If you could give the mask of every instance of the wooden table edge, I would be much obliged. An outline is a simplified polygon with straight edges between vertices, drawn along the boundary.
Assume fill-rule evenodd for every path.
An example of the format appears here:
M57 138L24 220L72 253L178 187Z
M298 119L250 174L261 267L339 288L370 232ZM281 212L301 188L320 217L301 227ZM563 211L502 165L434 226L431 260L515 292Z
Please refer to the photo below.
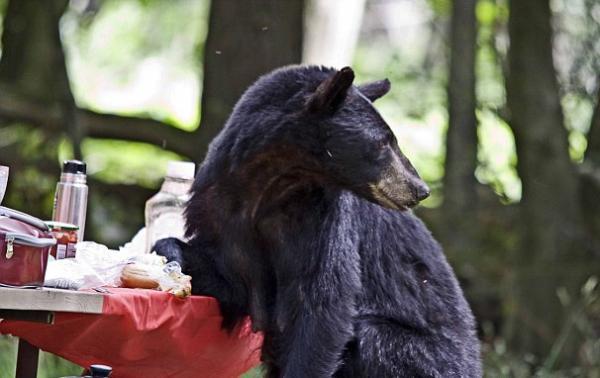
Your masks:
M48 288L26 289L0 287L0 309L13 310L31 310L61 312L70 312L88 314L101 314L104 300L104 294L100 293Z

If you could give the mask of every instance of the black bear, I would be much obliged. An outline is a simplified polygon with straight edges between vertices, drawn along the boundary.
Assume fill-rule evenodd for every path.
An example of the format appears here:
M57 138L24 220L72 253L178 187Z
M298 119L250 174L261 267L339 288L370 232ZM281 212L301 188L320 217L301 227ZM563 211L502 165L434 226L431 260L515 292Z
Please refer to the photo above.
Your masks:
M254 328L266 334L261 356L270 377L480 377L479 342L475 336L473 316L441 249L421 221L408 210L430 193L399 148L394 134L371 103L389 91L388 80L353 87L354 73L349 67L339 70L313 66L290 66L261 77L239 100L223 130L210 145L209 151L198 172L186 211L188 244L170 238L159 241L154 250L182 264L184 271L192 276L193 293L214 296L220 301L224 328L231 329L249 314Z

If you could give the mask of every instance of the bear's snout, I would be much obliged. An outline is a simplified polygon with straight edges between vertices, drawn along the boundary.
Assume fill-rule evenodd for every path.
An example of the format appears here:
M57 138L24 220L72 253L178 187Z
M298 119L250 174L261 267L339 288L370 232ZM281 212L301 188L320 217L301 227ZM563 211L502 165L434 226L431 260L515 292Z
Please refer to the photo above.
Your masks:
M429 197L431 192L429 188L425 183L421 181L416 187L415 193L418 200L419 201L421 201Z

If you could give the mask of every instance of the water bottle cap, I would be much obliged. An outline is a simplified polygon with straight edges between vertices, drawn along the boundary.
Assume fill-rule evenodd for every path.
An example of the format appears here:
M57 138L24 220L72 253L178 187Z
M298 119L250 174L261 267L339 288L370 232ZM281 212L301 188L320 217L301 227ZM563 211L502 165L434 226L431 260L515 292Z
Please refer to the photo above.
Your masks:
M182 179L191 180L194 178L195 172L195 164L191 162L172 161L168 163L167 170L167 177Z
M62 172L64 173L79 174L86 174L86 163L83 162L78 160L67 160L63 162L63 167Z

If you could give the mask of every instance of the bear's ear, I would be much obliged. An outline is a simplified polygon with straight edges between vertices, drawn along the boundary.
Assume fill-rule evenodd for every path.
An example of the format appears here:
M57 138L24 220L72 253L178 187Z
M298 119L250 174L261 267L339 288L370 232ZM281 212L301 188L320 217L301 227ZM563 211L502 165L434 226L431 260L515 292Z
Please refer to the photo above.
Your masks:
M307 108L310 112L317 113L334 111L343 101L345 99L348 90L352 85L354 78L354 71L349 67L344 67L329 78L325 80L319 85L314 93L310 97L307 102Z
M391 87L391 83L387 78L382 80L376 81L358 86L359 91L372 102L383 96L388 93Z

